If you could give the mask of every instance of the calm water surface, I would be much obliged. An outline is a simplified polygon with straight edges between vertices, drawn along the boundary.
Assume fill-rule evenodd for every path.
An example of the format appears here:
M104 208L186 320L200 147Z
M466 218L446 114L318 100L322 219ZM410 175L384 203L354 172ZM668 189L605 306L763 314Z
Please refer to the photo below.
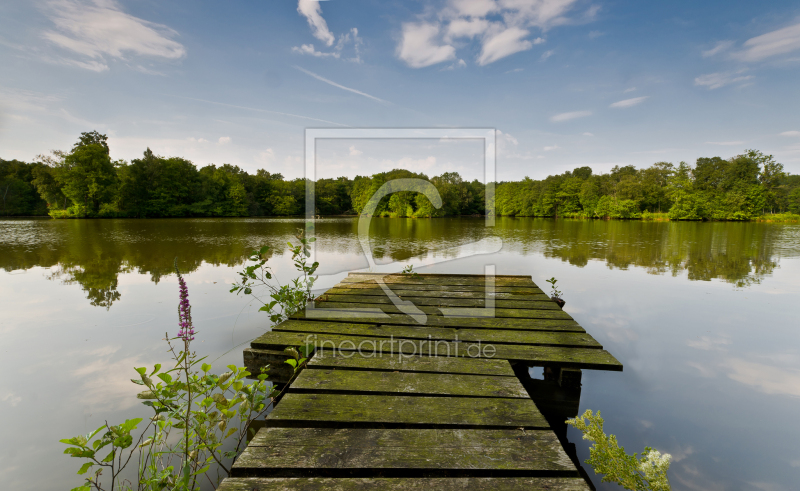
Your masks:
M545 279L556 275L567 302L565 309L626 366L623 373L585 371L581 407L603 411L607 427L629 451L641 451L646 444L674 455L671 476L674 489L795 490L800 479L800 307L800 225L741 223L674 223L581 221L507 218L488 230L480 219L373 219L371 233L375 258L379 264L434 263L417 271L439 273L482 273L485 263L496 264L497 274L526 274L543 286ZM291 269L285 246L302 222L294 219L168 219L160 220L0 220L0 415L0 481L6 489L66 490L79 484L77 459L65 457L59 439L86 432L100 425L146 414L136 400L133 367L168 361L161 337L177 331L177 282L171 267L176 256L187 277L200 350L218 366L241 362L241 348L269 327L268 319L244 298L227 293L246 251L266 243L276 249L271 261L279 277L290 278ZM317 223L318 259L329 286L348 271L369 266L357 240L355 219L324 219ZM452 248L495 235L503 240L503 249L497 254L463 257ZM588 457L588 445L571 429L582 461ZM614 489L595 479L599 489Z

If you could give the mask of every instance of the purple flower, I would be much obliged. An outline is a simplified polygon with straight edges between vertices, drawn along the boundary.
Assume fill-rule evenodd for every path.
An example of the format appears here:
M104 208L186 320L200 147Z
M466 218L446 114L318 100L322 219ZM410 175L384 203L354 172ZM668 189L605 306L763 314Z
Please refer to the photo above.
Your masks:
M177 257L175 263L175 270L179 280L180 300L178 308L179 320L180 329L177 336L183 339L187 343L195 339L194 335L195 331L192 324L191 313L191 306L188 297L188 288L185 281L177 267Z

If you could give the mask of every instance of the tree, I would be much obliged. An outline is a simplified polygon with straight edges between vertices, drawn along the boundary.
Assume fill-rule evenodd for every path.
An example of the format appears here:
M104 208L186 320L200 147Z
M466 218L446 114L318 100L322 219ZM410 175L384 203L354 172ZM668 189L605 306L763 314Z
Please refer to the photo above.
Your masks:
M92 145L96 144L102 146L107 154L109 154L109 148L107 142L107 136L96 131L92 131L90 132L82 132L79 140L75 143L73 147L73 151L80 147L85 146Z
M65 156L59 172L55 175L57 180L62 187L62 192L75 204L74 216L95 216L99 210L102 203L110 201L112 188L116 175L106 147L98 143L92 143L84 145L79 145L69 154Z

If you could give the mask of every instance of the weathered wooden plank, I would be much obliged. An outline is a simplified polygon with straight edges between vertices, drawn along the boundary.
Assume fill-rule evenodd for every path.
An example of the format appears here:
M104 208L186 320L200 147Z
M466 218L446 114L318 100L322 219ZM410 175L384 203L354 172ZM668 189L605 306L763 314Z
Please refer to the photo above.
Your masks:
M333 356L328 352L319 351L309 360L308 369L354 369L417 372L466 374L516 377L508 361L504 360L485 358L431 357L433 356L393 357L389 356L368 358L357 356Z
M412 285L417 284L442 285L484 285L487 279L481 275L470 277L466 276L444 275L440 276L430 275L370 275L351 273L349 276L342 279L341 283L362 283L377 282L375 277L380 277L383 282L387 284L395 284L399 283ZM495 276L493 281L496 286L525 286L538 288L530 277L513 277Z
M473 342L553 346L563 346L586 347L601 349L601 345L589 335L585 333L544 331L489 330L476 329L433 328L425 326L401 326L360 324L340 322L321 322L294 320L289 320L273 327L273 331L283 331L338 334L364 336L391 337L409 339L424 339Z
M529 398L528 394L518 379L510 377L496 377L481 375L374 371L331 369L302 370L289 389L290 392L331 391L350 393L372 393L441 396L494 397L509 398Z
M453 291L441 289L437 291L410 289L390 289L393 293L402 298L409 297L442 298L461 298L466 299L470 298L481 299L488 297L499 299L523 301L552 301L549 296L538 290L533 290L529 289L515 292L496 292L498 291L486 292L485 290L473 291ZM348 288L347 285L340 284L326 291L325 294L335 295L359 295L386 296L384 290L375 285L375 288Z
M264 334L251 343L252 347L258 349L282 349L288 346L301 346L312 344L324 351L334 350L339 353L362 352L357 356L390 356L423 355L488 358L523 361L531 365L544 365L549 364L573 368L579 368L622 371L622 364L605 350L586 348L489 344L385 338L330 334L313 334L282 331L272 331Z
M292 470L336 469L341 470L371 469L378 473L394 470L417 472L429 470L475 471L528 471L573 472L577 476L577 470L562 448L555 434L551 430L452 429L265 428L260 430L245 451L234 464L232 474L237 477L267 476Z
M485 292L486 288L484 284L478 285L455 285L415 284L409 287L401 284L391 284L390 289L395 290L407 290L412 287L414 291L447 292ZM524 286L495 286L493 290L498 293L507 293L523 295L541 294L546 293L538 287ZM355 289L367 291L382 291L381 286L375 282L361 283L338 283L333 288Z
M428 316L425 325L433 327L475 328L488 329L539 330L546 330L580 332L586 332L575 320L555 319L528 319L485 317L456 317ZM366 314L350 318L346 322L357 323L366 323L388 325L409 325L420 326L419 322L412 317L402 314L382 314L370 315ZM308 314L303 310L290 317L294 319L307 319L315 321L341 320L343 312L324 310L313 310Z
M457 307L468 307L483 308L486 304L485 298L437 298L414 296L401 297L405 301L409 301L418 306ZM373 304L392 304L392 300L387 296L325 293L317 298L318 301L331 302L343 302ZM495 307L510 309L531 309L560 310L557 304L550 299L540 300L514 300L494 299Z
M565 312L558 309L523 309L493 308L494 317L537 319L553 319L572 320L571 316ZM315 308L322 309L363 312L367 309L375 309L385 313L405 313L392 304L367 304L347 302L337 302L315 301ZM487 317L491 315L483 308L417 306L417 309L430 316L441 315L467 317Z
M411 490L456 491L590 491L583 478L517 477L498 478L494 477L484 478L468 477L470 478L228 478L223 481L217 491L385 491Z
M267 427L300 427L315 423L422 425L426 426L449 425L465 427L501 427L543 429L550 427L531 399L400 396L339 394L332 395L319 394L287 393L267 418Z

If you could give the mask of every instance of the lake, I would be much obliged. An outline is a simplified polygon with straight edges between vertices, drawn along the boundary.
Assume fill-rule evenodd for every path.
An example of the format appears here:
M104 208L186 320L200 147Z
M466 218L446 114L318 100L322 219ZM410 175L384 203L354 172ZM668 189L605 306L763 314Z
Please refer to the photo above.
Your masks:
M376 267L398 270L412 262L419 273L484 273L484 264L494 264L497 274L528 274L541 286L554 275L566 301L565 310L625 366L623 372L584 371L581 407L602 411L607 432L616 434L629 453L650 446L674 455L670 473L674 490L792 490L800 478L800 322L800 226L795 224L605 221L499 218L492 229L479 218L417 219L373 219L370 232ZM292 271L286 246L303 222L298 219L212 219L90 220L0 219L0 336L2 349L0 478L7 489L57 490L78 486L78 460L66 457L58 440L94 430L106 420L112 423L147 414L137 400L134 367L169 361L162 338L177 333L178 288L172 265L176 256L188 284L194 322L199 333L193 346L220 368L231 363L242 364L242 348L270 327L268 316L245 298L228 293L247 251L268 244L275 250L270 260L278 277L288 281ZM316 221L317 254L326 289L350 271L370 266L356 237L356 218L331 218ZM503 240L500 252L473 256L460 247L492 236ZM568 438L577 444L580 460L588 459L588 444L572 429ZM619 489L605 484L593 475L597 489Z

